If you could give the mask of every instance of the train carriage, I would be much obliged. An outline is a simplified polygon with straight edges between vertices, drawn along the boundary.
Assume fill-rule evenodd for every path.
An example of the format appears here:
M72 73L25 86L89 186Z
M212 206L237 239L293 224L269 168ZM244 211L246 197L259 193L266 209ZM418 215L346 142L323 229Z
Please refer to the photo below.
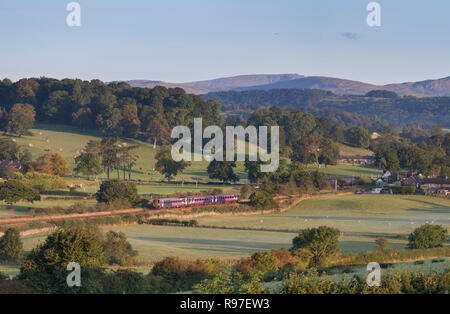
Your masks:
M157 199L153 201L153 207L158 209L163 208L175 208L188 206L192 206L205 205L217 203L230 203L239 201L239 194L225 194L223 195L214 195L200 196L181 198L173 198Z

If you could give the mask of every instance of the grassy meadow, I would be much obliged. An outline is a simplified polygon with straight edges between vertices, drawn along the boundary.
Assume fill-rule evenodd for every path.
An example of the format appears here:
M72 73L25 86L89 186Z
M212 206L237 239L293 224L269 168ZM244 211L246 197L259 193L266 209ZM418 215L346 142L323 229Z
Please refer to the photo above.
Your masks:
M75 168L74 159L90 140L100 140L100 134L95 131L86 131L74 126L58 125L36 124L31 131L32 135L13 138L19 145L30 150L34 158L36 158L48 152L59 152L68 160L70 169ZM140 157L136 164L132 178L139 180L164 180L163 176L154 170L156 149L153 148L153 144L133 139L123 139L123 143L139 145L138 153ZM378 169L347 165L339 165L324 167L320 169L330 176L373 176L381 173ZM211 181L208 176L206 170L208 164L205 160L201 162L191 162L191 164L183 173L176 177L176 180L181 181L185 180L192 181L207 182ZM341 154L348 155L371 155L370 151L359 148L355 148L340 144ZM243 162L237 162L236 174L240 177L242 183L246 183L246 177ZM87 181L82 179L69 177L67 180L71 183L86 183ZM114 172L110 175L114 178L118 176ZM105 178L106 174L102 174L99 178ZM311 170L316 166L311 165Z
M442 224L450 227L450 200L433 197L422 196L372 195L349 195L345 196L328 196L306 200L286 212L266 215L260 215L241 217L202 217L197 219L201 225L236 227L240 228L260 228L269 229L296 230L310 228L325 225L334 227L345 233L354 233L364 235L389 235L408 234L414 229L427 222L432 223Z
M73 169L75 165L74 157L77 156L89 140L100 140L101 135L97 132L93 131L86 131L73 126L59 125L36 124L31 131L32 135L15 138L14 139L19 145L30 150L34 158L36 158L48 152L59 152L66 158L69 163L69 168ZM153 144L133 139L123 139L123 142L129 145L139 144L138 152L139 158L132 174L132 179L149 180L164 180L163 176L154 170L155 164L155 156L157 149L153 149ZM206 173L207 161L200 162L191 162L191 165L180 175L176 177L176 180L185 180L205 182L211 181ZM244 171L243 163L238 163L237 172L241 179L245 179L246 175ZM116 173L112 171L111 178L117 177ZM98 178L106 178L106 174L102 174Z
M366 149L357 147L353 147L340 143L339 142L340 154L342 156L372 156L375 154L370 150Z
M112 230L125 233L134 249L138 251L137 262L141 264L148 264L169 256L175 256L187 259L206 258L235 259L248 256L254 252L270 250L274 248L290 248L293 239L298 233L290 232L250 231L244 230L232 230L201 228L193 228L144 225L132 225L104 229L105 232ZM367 237L341 236L340 241L340 246L343 253L364 251L375 247L375 238ZM24 247L27 252L35 246L45 240L46 234L23 237ZM406 244L406 240L392 240L391 247L399 249L404 248Z

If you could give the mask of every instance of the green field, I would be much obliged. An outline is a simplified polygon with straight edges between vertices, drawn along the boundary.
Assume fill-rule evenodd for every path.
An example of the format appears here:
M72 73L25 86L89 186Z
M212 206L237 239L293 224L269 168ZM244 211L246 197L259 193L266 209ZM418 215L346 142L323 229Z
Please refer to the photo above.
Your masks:
M340 155L343 156L372 156L375 154L370 150L362 148L354 147L339 143Z
M222 189L224 193L239 193L239 186L225 185L200 184L197 186L193 184L179 184L155 184L137 185L138 193L142 195L149 194L166 194L179 193L194 192L209 191L215 189ZM14 209L10 210L10 205L6 204L2 201L0 201L0 217L22 215L27 215L30 209L37 209L58 206L65 208L72 206L74 203L82 201L86 203L87 205L92 206L96 204L96 199L78 200L64 199L66 198L58 195L58 199L45 199L50 196L42 196L42 200L33 202L20 202L14 205ZM90 186L79 190L85 192L94 193L98 190L99 186Z
M36 124L31 131L32 135L19 138L14 138L19 145L30 150L34 158L36 158L50 151L59 152L65 156L69 163L69 166L72 170L74 166L74 157L78 155L89 140L100 140L100 133L93 131L85 131L73 126L59 125ZM139 144L138 153L140 157L134 169L135 171L132 175L132 179L153 180L158 180L165 179L159 173L154 170L156 149L154 149L152 144L132 139L123 139L123 142L130 144ZM208 182L210 180L206 173L207 161L201 162L192 162L190 166L180 175L176 179ZM246 175L244 171L243 163L238 163L237 172L241 179L245 179ZM99 178L105 178L106 174L102 174ZM113 171L112 178L117 177Z
M324 197L306 200L287 212L276 214L240 217L206 217L198 218L199 223L203 225L237 227L241 228L248 227L255 228L297 230L326 225L337 228L342 232L372 235L388 234L407 234L425 222L442 224L450 227L450 200L432 197L422 196L370 195L350 195L348 196L336 196Z
M450 228L450 200L421 196L366 195L332 196L306 200L285 213L249 216L221 216L196 218L201 225L221 226L243 228L285 229L289 232L258 230L242 230L211 228L193 228L162 226L139 225L105 228L104 232L111 230L124 232L133 246L139 253L137 260L141 265L147 265L168 256L176 256L189 259L215 257L222 259L234 259L248 256L254 252L284 247L289 248L299 229L326 225L338 228L345 233L340 238L340 248L343 253L368 251L375 247L376 236L406 234L425 222L442 224ZM26 253L45 239L46 234L23 237ZM389 247L399 249L406 248L407 239L389 238ZM0 266L0 269L12 275L18 272L18 267Z
M132 245L139 253L137 259L138 263L146 264L160 260L165 257L172 256L189 259L215 257L222 259L234 259L248 256L252 253L284 247L288 249L297 233L260 231L232 230L160 226L140 225L133 225L103 229L105 232L109 230L124 232ZM344 236L339 239L342 252L360 252L375 247L374 238L364 237L352 237ZM24 246L27 251L45 239L45 235L35 235L23 238ZM396 240L391 243L392 248L404 248L406 241L402 240Z
M232 190L239 191L239 186L224 185L218 184L197 184L199 185L191 184L184 184L180 183L174 184L163 184L142 184L137 186L139 194L143 195L148 194L170 194L174 193L195 192L206 191L216 189L221 189L226 192ZM81 191L91 193L95 193L99 189L99 185L93 185L79 190Z
M0 202L0 217L8 216L21 215L27 215L30 209L36 209L52 207L59 206L65 208L72 206L76 202L80 202L80 200L66 200L62 199L54 200L45 200L45 198L41 201L37 201L33 203L25 202L20 202L14 205L14 210L11 210L9 205L5 204L4 202ZM85 200L86 204L90 206L98 203L94 200Z
M355 165L328 165L327 167L321 166L320 171L324 172L327 176L332 177L372 177L374 178L382 176L382 170L376 168L359 166ZM318 169L316 165L308 165L308 169L312 170L316 170Z
M78 155L88 141L100 139L100 134L95 131L87 131L73 126L40 124L36 124L31 131L32 135L18 138L13 138L19 145L30 150L34 158L36 158L48 152L60 152L68 160L70 169L74 168L74 157ZM139 148L138 153L140 157L137 162L132 175L132 179L149 180L164 180L163 176L154 170L156 149L154 149L152 144L132 139L123 139L123 142L130 144L138 144ZM376 176L382 172L377 169L346 165L339 165L335 166L322 167L322 171L331 176ZM177 181L190 180L188 181L210 182L206 169L208 164L205 160L201 162L191 162L191 164L183 173L176 177ZM349 154L370 155L371 152L363 149L350 147L345 145L341 145L342 153ZM242 183L246 183L247 177L244 169L243 162L237 162L236 174L240 177ZM68 183L86 183L86 180L74 178L67 178ZM118 176L113 172L111 176L114 178ZM105 178L105 173L99 178Z

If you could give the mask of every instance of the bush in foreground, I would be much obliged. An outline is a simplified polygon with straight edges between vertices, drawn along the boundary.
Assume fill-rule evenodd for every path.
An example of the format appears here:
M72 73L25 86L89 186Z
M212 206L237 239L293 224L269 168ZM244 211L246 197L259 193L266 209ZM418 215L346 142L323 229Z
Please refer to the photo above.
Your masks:
M338 256L340 253L338 237L339 239L339 234L337 230L326 226L322 226L305 230L293 239L293 250L298 249L305 249L311 253L310 267L321 267L326 266L330 258Z

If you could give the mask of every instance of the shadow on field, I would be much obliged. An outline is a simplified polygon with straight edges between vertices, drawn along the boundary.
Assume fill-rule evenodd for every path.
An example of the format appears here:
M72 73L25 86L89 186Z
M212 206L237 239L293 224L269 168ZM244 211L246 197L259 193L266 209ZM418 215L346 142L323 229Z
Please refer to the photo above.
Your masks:
M130 239L145 241L152 241L172 243L186 244L190 244L205 245L216 247L220 246L223 247L229 247L237 250L241 250L238 248L264 249L275 247L286 247L287 243L278 243L248 242L225 240L200 239L184 238L155 237L154 237L130 237ZM193 249L199 249L197 246ZM207 250L211 250L208 247Z

